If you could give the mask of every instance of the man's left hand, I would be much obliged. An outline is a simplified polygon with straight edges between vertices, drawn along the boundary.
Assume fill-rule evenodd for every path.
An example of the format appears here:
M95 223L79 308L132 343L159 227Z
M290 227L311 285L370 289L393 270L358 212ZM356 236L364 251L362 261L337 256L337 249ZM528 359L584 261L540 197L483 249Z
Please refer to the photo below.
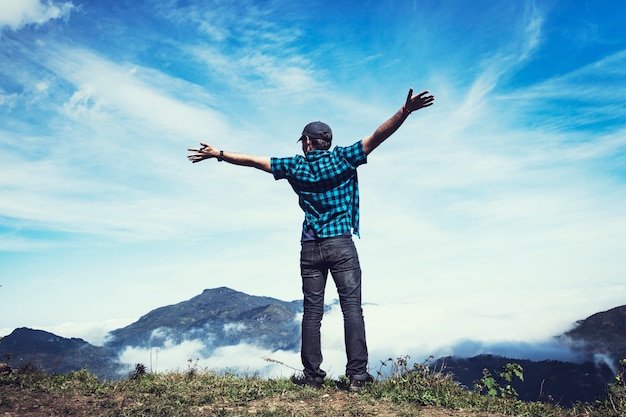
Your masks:
M414 96L412 87L410 88L405 105L405 108L410 112L412 112L425 107L431 106L434 102L434 96L428 93L428 91L424 91Z

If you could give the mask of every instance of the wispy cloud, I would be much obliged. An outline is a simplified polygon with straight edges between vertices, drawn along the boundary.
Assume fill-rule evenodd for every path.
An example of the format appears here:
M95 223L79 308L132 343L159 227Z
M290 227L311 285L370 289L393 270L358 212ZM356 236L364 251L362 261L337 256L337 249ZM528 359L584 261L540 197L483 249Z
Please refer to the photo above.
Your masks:
M75 7L72 2L54 2L50 1L43 3L39 0L3 0L2 5L2 10L0 13L0 29L7 27L12 30L18 30L25 26L30 24L41 25L51 20L67 18Z
M515 101L517 107L529 112L540 120L544 120L546 125L552 129L571 131L578 128L587 129L596 126L623 126L626 114L621 102L626 87L622 81L625 74L624 66L626 59L626 51L620 51L595 61L584 65L572 71L552 78L532 86L516 91L505 98Z

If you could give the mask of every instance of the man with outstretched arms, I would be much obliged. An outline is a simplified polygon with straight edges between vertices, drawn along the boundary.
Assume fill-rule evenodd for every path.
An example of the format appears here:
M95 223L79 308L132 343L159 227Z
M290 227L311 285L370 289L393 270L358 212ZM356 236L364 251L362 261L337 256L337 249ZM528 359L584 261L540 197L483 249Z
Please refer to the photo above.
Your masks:
M415 96L410 88L405 104L389 119L376 129L373 134L347 147L337 146L330 150L333 137L331 129L327 124L317 121L306 124L300 138L303 155L281 158L256 156L220 150L206 143L201 143L201 148L188 148L188 159L194 163L212 158L236 165L252 167L271 173L276 180L286 179L299 197L299 204L304 212L304 219L301 235L301 250L300 263L302 283L304 313L302 321L302 339L301 354L306 384L317 388L321 387L326 373L320 368L322 361L320 328L324 309L324 292L329 271L335 283L343 313L345 345L347 358L346 374L350 380L349 390L358 391L366 384L374 380L367 370L368 358L364 321L361 303L361 269L352 234L359 235L359 197L357 167L367 162L367 156L398 129L412 112L433 105L434 97L425 91Z

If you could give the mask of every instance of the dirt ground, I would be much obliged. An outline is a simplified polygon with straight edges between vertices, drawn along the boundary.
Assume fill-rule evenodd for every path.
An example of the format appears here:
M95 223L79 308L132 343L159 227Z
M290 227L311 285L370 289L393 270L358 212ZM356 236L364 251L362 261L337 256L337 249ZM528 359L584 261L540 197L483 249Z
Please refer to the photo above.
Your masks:
M395 405L389 402L378 402L366 397L344 391L330 391L317 398L287 402L277 398L267 399L250 403L247 408L252 415L262 409L269 410L281 409L290 411L293 415L306 416L364 416L387 417L405 417L409 416L430 417L503 417L502 414L468 411L470 410L450 410L438 407L432 407L401 405Z
M141 404L135 400L130 400L121 393L99 398L92 395L64 395L38 392L34 393L15 387L0 386L0 417L110 416L147 415L201 416L252 416L271 411L277 415L310 416L348 416L405 417L411 416L428 417L502 417L502 415L464 410L449 410L441 408L404 405L395 405L391 403L374 401L369 397L343 391L329 390L321 395L303 399L287 399L280 396L241 404L232 404L216 402L202 407L192 407L182 410L155 410L148 404Z

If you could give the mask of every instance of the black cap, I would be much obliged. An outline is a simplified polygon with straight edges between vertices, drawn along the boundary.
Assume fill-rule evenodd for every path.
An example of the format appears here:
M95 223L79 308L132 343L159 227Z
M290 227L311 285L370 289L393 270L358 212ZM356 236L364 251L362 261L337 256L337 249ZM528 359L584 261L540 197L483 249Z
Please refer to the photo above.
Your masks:
M308 124L305 127L299 140L300 141L306 136L313 139L323 139L328 141L332 141L332 131L330 127L326 124L320 121L316 121Z

